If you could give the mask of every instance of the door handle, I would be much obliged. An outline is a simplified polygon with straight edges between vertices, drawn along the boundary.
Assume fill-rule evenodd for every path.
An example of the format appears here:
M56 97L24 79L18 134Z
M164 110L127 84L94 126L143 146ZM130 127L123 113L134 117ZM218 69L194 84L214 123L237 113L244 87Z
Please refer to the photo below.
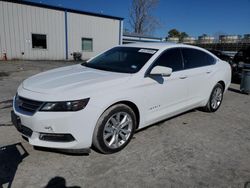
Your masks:
M213 71L209 70L211 71L206 71L207 74L209 74Z
M182 79L186 79L188 77L186 76L182 76L178 78Z

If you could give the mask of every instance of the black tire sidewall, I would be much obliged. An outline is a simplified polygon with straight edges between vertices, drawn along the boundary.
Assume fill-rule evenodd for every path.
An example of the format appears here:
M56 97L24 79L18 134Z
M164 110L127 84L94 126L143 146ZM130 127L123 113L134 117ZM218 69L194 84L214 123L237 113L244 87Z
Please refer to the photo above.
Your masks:
M98 149L103 153L114 153L119 151L123 149L130 141L135 131L136 122L136 118L135 114L132 109L125 105L121 105L116 105L105 111L99 119L97 125L96 129L96 133L94 136L96 140L95 141L97 149ZM115 149L107 147L104 141L103 137L103 133L106 122L108 121L111 116L119 112L124 112L128 113L131 117L133 123L132 124L132 130L129 139L120 147Z

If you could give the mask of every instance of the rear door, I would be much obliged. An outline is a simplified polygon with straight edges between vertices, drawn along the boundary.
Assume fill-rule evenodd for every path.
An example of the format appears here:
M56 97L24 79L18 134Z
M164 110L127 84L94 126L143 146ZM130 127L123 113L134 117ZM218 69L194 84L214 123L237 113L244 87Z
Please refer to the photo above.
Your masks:
M199 103L205 99L206 97L208 92L210 92L209 80L214 73L215 69L215 65L216 59L207 53L201 50L190 48L182 48L182 52L184 64L184 70L186 77L187 75L188 83L188 93L190 104L194 105Z

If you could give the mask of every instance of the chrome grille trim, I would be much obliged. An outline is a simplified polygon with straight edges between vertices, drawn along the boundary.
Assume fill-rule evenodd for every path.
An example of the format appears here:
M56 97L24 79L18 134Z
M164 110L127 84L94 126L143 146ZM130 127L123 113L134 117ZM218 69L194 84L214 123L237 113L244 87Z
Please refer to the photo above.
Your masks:
M40 109L43 104L43 102L29 99L16 95L15 100L15 107L21 110L22 111L33 114Z

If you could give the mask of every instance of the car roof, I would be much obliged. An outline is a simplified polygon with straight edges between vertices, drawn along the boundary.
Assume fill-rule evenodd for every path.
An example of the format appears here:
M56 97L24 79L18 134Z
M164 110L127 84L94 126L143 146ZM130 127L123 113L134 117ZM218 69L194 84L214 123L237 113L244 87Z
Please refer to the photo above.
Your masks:
M163 42L139 42L135 43L124 44L121 46L128 47L133 47L144 48L157 49L161 50L159 49L165 49L175 47L187 47L192 48L205 50L201 48L196 46L188 45L180 43Z
M134 43L124 44L120 46L123 47L129 47L144 48L160 50L165 50L171 48L179 47L180 48L190 48L200 50L205 52L209 54L215 58L216 59L218 59L218 57L214 54L203 48L197 46L184 44L180 43L162 42L136 42L138 43Z

